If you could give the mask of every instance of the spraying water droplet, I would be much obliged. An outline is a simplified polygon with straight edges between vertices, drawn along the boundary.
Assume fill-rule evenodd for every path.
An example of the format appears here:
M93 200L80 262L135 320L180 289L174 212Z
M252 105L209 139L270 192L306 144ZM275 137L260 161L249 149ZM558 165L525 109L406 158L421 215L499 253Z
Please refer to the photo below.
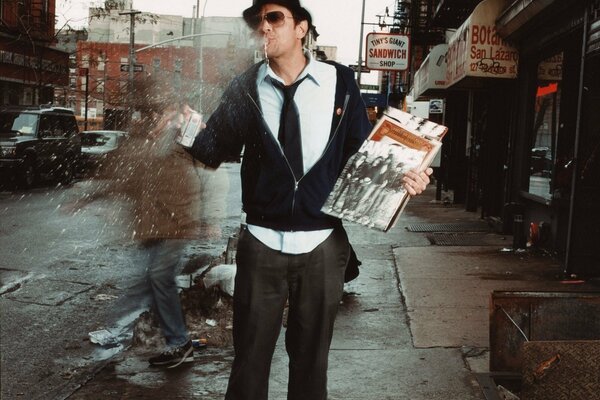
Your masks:
M268 47L268 39L265 34L263 37L263 43L264 55L266 62L267 65L269 65L269 61L267 49Z

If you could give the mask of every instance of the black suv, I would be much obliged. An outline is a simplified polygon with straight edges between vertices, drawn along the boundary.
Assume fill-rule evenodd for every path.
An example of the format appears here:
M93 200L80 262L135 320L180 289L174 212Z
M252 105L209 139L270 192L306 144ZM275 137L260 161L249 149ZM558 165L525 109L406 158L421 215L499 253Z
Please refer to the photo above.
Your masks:
M65 108L40 106L36 107L14 106L0 107L0 173L3 181L16 178L17 183L24 188L29 188L40 178L58 179L62 184L70 184L77 169L81 153L81 141L76 120L73 111Z

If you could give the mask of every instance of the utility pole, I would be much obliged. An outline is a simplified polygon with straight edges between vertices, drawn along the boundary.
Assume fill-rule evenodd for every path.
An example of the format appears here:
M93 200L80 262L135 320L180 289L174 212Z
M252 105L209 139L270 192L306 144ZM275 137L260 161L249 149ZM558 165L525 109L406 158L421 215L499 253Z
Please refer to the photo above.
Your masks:
M359 87L360 87L361 81L361 72L363 60L362 59L363 43L364 27L365 5L365 1L367 0L363 0L362 5L361 22L359 42L359 50L357 70L357 82Z
M197 0L196 3L197 4L193 6L193 17L192 15L193 21L191 29L191 34L195 34L196 32L196 27L197 21L199 17L199 12L200 0Z
M200 86L198 102L197 107L198 105L198 111L202 114L202 98L204 95L204 84L203 77L204 73L203 58L203 45L202 32L204 25L204 17L207 4L209 0L205 0L204 4L203 9L199 23L199 31L200 35L199 39L200 61L199 70ZM199 7L201 1L197 0L197 19L199 16Z
M83 68L79 68L79 76L85 76L85 80L84 101L84 130L87 130L88 126L88 107L89 85L89 68L87 67L81 67Z
M85 68L86 83L85 90L85 113L84 126L84 130L88 130L88 106L89 86L89 68Z
M130 130L132 121L134 102L134 67L136 63L135 52L135 15L140 14L142 11L134 10L125 11L119 12L119 15L130 15L130 38L129 61L129 70L128 68L129 76L129 110L130 108L129 117Z
M200 92L199 100L197 105L198 111L202 112L202 103L203 73L203 57L202 36L201 32L202 22L199 22L200 14L200 0L196 0L196 4L193 8L193 12L192 35L190 36L199 36L198 42L200 51L199 72L200 83L200 87L199 94ZM208 0L205 0L203 9L202 14L202 18L204 18L204 14Z

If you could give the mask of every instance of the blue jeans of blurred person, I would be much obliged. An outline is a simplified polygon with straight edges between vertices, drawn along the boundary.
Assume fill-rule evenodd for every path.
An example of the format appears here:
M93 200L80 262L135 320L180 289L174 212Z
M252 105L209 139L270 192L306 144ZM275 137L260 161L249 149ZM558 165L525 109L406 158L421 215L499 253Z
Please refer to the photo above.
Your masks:
M178 347L187 343L189 338L181 305L178 288L175 279L182 266L185 241L174 239L152 239L143 241L142 245L144 261L147 267L146 271L153 297L155 309L158 315L161 328L168 347Z

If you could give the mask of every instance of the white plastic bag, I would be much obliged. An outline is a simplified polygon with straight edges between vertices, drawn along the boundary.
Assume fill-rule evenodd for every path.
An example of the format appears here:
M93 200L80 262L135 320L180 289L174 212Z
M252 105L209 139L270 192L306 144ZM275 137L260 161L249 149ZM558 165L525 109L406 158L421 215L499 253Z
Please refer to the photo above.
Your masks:
M234 283L236 271L236 264L219 264L210 269L206 274L203 279L205 287L209 288L216 285L224 292L232 296L234 292Z

